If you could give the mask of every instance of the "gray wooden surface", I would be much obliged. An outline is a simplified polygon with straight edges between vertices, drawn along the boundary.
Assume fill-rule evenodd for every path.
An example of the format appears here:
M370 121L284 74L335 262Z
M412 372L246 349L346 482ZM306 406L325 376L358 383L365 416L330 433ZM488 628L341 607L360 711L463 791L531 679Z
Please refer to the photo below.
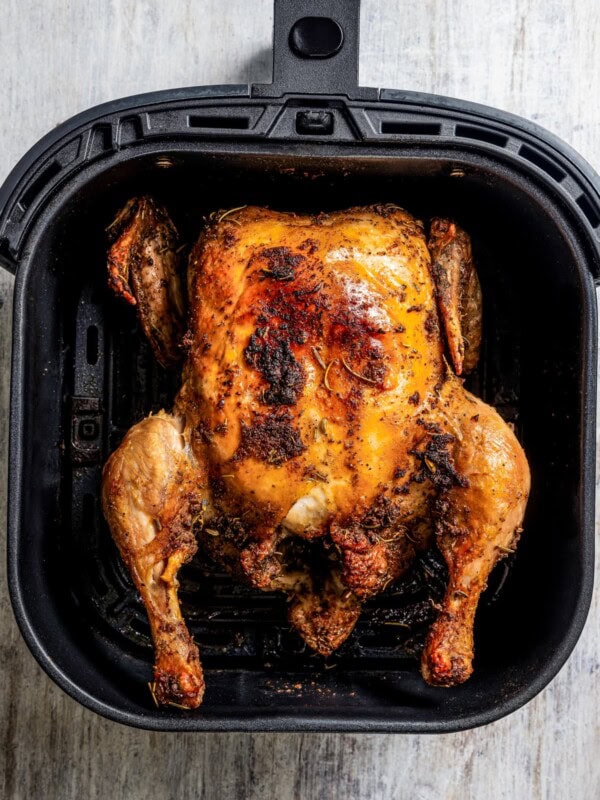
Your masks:
M521 711L484 729L441 737L373 735L161 735L130 730L96 717L66 697L43 675L23 645L10 612L2 561L0 582L0 798L40 798L62 800L86 798L212 798L298 800L317 798L367 798L371 800L562 799L596 800L600 795L600 694L598 649L600 609L596 599L585 631L570 661L550 687ZM89 105L131 93L184 85L269 80L270 72L271 0L22 0L3 0L0 28L0 181L28 147L54 125ZM571 143L598 168L600 164L600 3L590 0L363 0L361 83L436 92L492 104L534 119ZM0 520L4 539L6 468L5 450L9 383L11 279L0 273L0 406Z

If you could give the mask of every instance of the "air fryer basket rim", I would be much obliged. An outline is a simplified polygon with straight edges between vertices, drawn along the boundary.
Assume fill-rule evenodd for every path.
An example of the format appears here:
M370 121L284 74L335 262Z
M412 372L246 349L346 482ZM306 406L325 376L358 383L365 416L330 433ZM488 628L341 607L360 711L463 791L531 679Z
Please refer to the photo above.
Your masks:
M238 716L231 714L225 719L216 715L206 715L201 721L197 720L199 731L291 731L388 732L451 732L475 727L493 722L521 707L541 691L563 666L581 634L590 605L593 585L593 571L589 569L584 572L584 582L580 588L579 600L570 628L553 657L529 684L491 712L456 717L453 721L426 725L405 720L362 718L346 714L337 717L329 712L320 717L310 713L290 714L265 714L261 711ZM24 347L24 307L26 299L28 268L17 272L14 300L13 371L12 376L9 469L10 477L8 555L9 561L9 588L14 612L28 647L43 668L65 692L88 708L111 720L146 729L172 731L192 729L181 720L171 717L135 715L106 704L99 698L85 692L49 658L30 621L17 572L17 559L19 543L20 483L15 477L21 474L23 454L19 439L22 426L22 404L23 369L26 353ZM583 450L588 455L584 466L586 502L584 528L592 529L594 519L593 492L594 486L593 425L586 424L583 428L586 439ZM586 385L584 391L589 401L585 409L586 419L595 419L594 391L595 387L594 355L591 347L583 347L588 356L584 369ZM582 312L589 322L587 332L592 346L596 340L595 308L591 275L583 275L587 283L586 305ZM583 560L593 566L594 546L593 536L584 538Z
M585 623L592 595L594 551L594 450L597 334L594 283L600 273L600 180L590 165L569 146L539 126L514 115L477 104L414 92L357 88L356 73L347 64L331 69L336 60L316 62L292 84L294 61L286 42L293 20L315 12L316 0L276 0L274 67L274 84L267 86L213 86L155 92L106 103L77 115L43 137L17 164L0 189L0 263L15 274L9 465L8 551L8 582L14 613L28 647L41 666L65 692L91 710L117 722L153 730L258 731L449 732L485 725L510 713L532 699L558 673L574 647ZM571 222L583 252L579 277L582 285L584 332L581 390L583 394L581 429L582 546L583 580L570 626L550 661L526 685L492 709L430 724L353 710L337 713L305 710L274 712L258 708L225 717L211 712L193 720L171 715L133 714L84 691L47 653L29 616L18 571L23 470L23 431L25 342L25 304L36 241L52 217L52 205L68 187L122 159L134 158L143 153L192 148L192 136L199 142L231 143L243 150L269 153L282 145L298 154L318 156L336 149L333 158L360 153L409 157L420 148L438 149L460 163L461 151L502 162L530 177ZM189 129L189 115L194 109L217 108L220 116L237 115L241 106L247 109L269 109L268 126L261 127L264 111L245 132ZM351 120L349 140L323 135L306 137L278 124L295 117L300 106L333 114L336 121ZM319 0L323 12L344 25L345 55L356 67L358 55L358 0ZM143 119L163 109L178 112L162 134L142 126L142 135L125 147L119 137L123 119ZM426 118L440 125L439 134L383 134L381 120L409 121ZM85 144L70 162L63 155L75 138ZM96 131L108 132L107 146L95 151L92 145ZM361 129L356 121L363 112L370 119L370 127ZM313 69L328 80L316 84Z
M290 92L264 101L258 98L251 84L201 86L144 93L102 103L75 115L48 132L22 156L0 187L0 265L14 274L28 233L54 191L94 161L113 159L125 150L118 138L121 121L164 109L181 108L184 119L160 136L145 130L139 141L127 145L130 153L152 143L158 152L167 152L190 141L189 119L184 111L208 107L226 115L235 115L239 107L264 107L268 102L279 115L266 126L255 125L242 140L246 143L271 141L298 142L309 152L316 152L328 138L280 136L275 123L282 118L290 105L296 106L303 101L309 108L316 101L342 107L346 115L357 109L374 111L372 124L381 123L381 116L436 119L442 126L442 135L436 137L417 135L387 137L373 131L355 131L355 140L378 147L397 142L416 149L424 142L442 147L460 147L491 156L512 157L553 190L560 192L591 233L596 252L600 249L600 177L591 165L570 145L542 126L518 115L478 103L427 93L389 89L377 90L377 99L357 100L342 94L323 96L305 92ZM56 175L49 175L58 155L77 137L86 145L71 162L59 166ZM95 130L110 128L111 144L100 154L89 155L89 141L85 141ZM34 194L17 225L12 218L26 194ZM445 129L445 119L461 121L460 131ZM206 133L205 139L218 141L223 132L215 129ZM525 147L530 147L539 160L521 157ZM596 282L600 284L600 264L597 259L593 271ZM556 169L569 179L555 179ZM328 137L330 143L346 145L332 137ZM464 129L470 125L472 130L465 139ZM194 132L194 138L200 140L203 136Z

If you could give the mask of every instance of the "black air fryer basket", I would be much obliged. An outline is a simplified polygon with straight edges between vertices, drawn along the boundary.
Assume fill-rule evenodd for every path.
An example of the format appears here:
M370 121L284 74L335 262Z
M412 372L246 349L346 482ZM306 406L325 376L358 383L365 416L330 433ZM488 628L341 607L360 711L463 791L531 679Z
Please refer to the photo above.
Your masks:
M159 730L292 730L443 732L489 723L525 704L555 676L576 643L589 609L593 576L596 331L595 283L600 275L600 181L589 166L565 144L528 121L488 108L443 97L357 87L359 0L276 0L273 83L169 90L108 103L78 115L48 134L17 165L0 191L0 260L15 275L8 537L9 579L14 612L28 646L47 673L76 700L113 720ZM482 364L469 386L514 425L530 461L533 483L522 542L508 570L498 566L477 615L475 675L463 686L439 690L423 684L415 655L442 577L435 558L423 558L408 576L369 605L350 640L328 664L308 653L286 622L284 598L253 592L195 562L183 570L183 609L204 659L208 686L204 705L194 712L156 709L145 683L151 678L152 651L144 609L122 566L101 514L99 491L102 464L134 421L171 403L177 381L154 362L131 311L108 294L105 271L105 226L128 197L147 191L165 201L190 241L198 233L201 216L216 208L255 204L293 210L341 208L355 204L394 202L425 218L449 214L471 233L483 288L485 325ZM418 622L409 632L397 622Z

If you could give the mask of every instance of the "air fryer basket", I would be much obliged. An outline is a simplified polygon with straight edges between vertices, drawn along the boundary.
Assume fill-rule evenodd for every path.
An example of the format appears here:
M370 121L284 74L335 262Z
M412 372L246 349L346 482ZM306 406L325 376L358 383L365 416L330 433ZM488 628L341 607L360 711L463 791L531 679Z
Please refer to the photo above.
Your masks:
M449 731L490 722L524 704L555 675L575 644L585 620L592 590L593 560L596 319L594 280L600 272L600 207L597 175L568 147L535 126L503 113L445 98L357 87L358 0L277 0L275 24L274 83L269 86L196 88L130 98L84 112L48 135L18 165L0 191L0 262L16 272L10 454L9 581L15 614L30 649L53 679L81 703L117 721L160 730L294 730ZM424 685L414 656L445 574L434 554L424 557L407 577L369 604L351 639L327 662L309 653L286 623L284 598L247 590L196 561L182 573L183 610L203 656L208 686L204 705L194 713L155 709L145 683L151 676L152 652L144 609L120 561L100 512L99 487L102 464L133 422L171 402L177 381L154 362L130 309L116 302L105 287L105 227L125 199L146 190L165 200L189 241L197 235L203 215L216 208L254 203L296 210L338 208L360 203L395 202L423 217L450 214L471 233L483 288L485 329L482 363L469 385L515 426L531 463L533 485L523 539L509 569L497 567L477 617L475 673L467 684L447 691ZM344 32L341 48L328 58L306 56L341 44L335 28L315 18L317 8ZM296 19L312 18L295 29Z

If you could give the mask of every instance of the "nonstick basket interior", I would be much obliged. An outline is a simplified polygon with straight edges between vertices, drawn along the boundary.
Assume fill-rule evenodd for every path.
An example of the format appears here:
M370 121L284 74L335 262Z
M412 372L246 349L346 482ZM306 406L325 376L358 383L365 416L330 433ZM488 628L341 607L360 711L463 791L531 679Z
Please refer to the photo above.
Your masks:
M586 347L582 310L585 294L579 254L560 219L535 189L488 165L464 168L450 157L394 159L387 156L319 158L288 154L176 153L127 160L64 193L44 231L31 246L36 265L23 292L27 360L23 439L26 444L22 495L27 561L19 565L45 650L73 684L104 706L170 727L180 726L178 711L156 711L145 683L151 679L152 651L145 612L115 549L101 512L99 493L102 464L131 425L153 410L170 407L179 379L157 366L137 324L134 311L109 294L105 276L106 226L128 197L147 191L168 205L187 243L192 244L210 210L259 203L278 209L318 211L374 202L395 202L422 218L450 215L471 234L484 297L484 343L480 366L466 383L513 424L532 464L533 487L519 553L495 570L477 616L475 674L467 685L449 691L426 687L418 673L418 652L446 573L435 551L420 557L409 574L367 605L354 633L333 657L325 660L311 653L287 624L284 597L249 590L197 559L180 574L183 611L203 657L208 685L204 707L187 716L227 727L223 720L262 718L255 726L268 727L268 714L286 713L310 728L313 719L379 720L384 727L391 719L459 728L461 719L495 710L537 678L572 623L581 571L581 484L582 386Z

